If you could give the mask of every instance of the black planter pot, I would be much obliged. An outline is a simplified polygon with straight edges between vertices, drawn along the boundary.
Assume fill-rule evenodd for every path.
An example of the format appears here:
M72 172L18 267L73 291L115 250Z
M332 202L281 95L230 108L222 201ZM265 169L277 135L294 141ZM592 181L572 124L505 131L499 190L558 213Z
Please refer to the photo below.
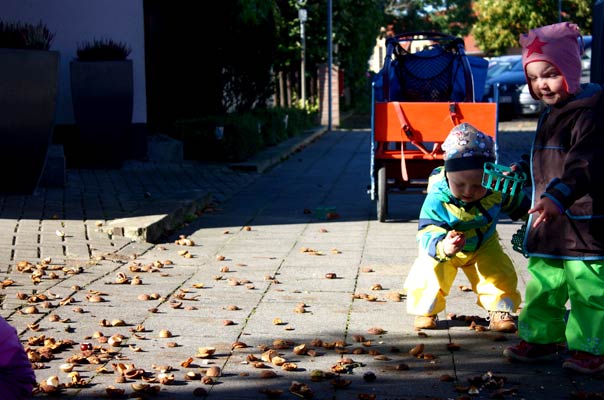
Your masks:
M100 167L119 168L126 157L126 150L131 142L133 99L133 68L131 59L121 61L72 61L70 64L72 100L75 120L79 133L74 146L70 146L67 156L68 161L75 161L79 166L93 168Z
M55 116L59 54L55 51L8 49L0 49L0 174L1 178L0 193L15 194L31 194L36 190L43 170L47 152L51 140Z

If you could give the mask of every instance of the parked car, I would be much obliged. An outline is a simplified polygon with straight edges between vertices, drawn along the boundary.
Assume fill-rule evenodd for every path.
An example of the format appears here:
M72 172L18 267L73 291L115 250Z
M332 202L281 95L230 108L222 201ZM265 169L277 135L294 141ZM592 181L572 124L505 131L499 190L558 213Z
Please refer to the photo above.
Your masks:
M503 120L510 119L519 113L518 106L519 88L526 83L522 64L521 55L511 55L509 56L501 56L506 58L501 60L497 60L489 66L491 73L489 78L489 72L487 72L487 79L484 92L483 101L494 102L498 96L498 119Z
M505 56L492 57L489 61L487 72L487 80L497 75L510 69L517 61L521 59L521 55L503 55Z
M581 82L584 83L590 82L591 59L592 43L592 35L583 36L584 45L585 47L582 57L582 75Z
M522 116L529 115L533 115L538 114L544 109L545 105L542 101L534 99L531 95L529 90L528 83L522 86L519 97L520 113Z
M536 100L531 96L527 83L520 88L520 93L518 98L520 115L532 115L540 113L545 106L540 100ZM582 56L582 70L581 83L586 83L590 81L591 55L592 36L588 35L583 36L584 49L584 53Z

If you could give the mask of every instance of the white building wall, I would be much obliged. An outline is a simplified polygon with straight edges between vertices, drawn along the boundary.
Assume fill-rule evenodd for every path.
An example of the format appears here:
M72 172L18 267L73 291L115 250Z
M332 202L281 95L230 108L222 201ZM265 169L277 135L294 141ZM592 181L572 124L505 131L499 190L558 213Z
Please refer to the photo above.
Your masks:
M133 61L134 77L133 75L134 93L133 123L143 123L147 121L146 106L143 0L0 0L0 19L6 22L15 22L20 21L36 24L41 21L56 35L50 49L60 52L60 71L56 117L56 124L73 124L74 120L71 98L69 64L76 56L77 43L105 38L126 43L133 49L129 57Z

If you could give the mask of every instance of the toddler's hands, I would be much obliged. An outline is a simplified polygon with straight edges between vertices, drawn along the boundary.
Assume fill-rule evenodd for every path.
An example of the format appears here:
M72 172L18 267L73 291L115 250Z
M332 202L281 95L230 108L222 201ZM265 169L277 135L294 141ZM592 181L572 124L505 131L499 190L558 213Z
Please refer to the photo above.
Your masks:
M453 230L448 232L446 236L443 240L443 249L445 253L448 257L451 257L462 250L466 242L465 233Z

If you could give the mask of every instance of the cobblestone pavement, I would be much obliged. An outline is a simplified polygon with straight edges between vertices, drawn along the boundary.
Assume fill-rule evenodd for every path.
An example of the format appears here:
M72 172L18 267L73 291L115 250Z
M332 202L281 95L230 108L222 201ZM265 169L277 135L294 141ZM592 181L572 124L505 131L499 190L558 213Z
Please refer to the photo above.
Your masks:
M139 216L144 212L160 211L167 200L201 197L208 192L218 199L227 197L247 184L254 178L254 174L236 172L223 165L211 165L190 163L178 164L157 164L134 161L121 169L107 170L68 170L68 186L63 189L52 188L41 189L33 196L0 196L1 262L5 269L17 260L23 259L52 257L56 262L62 263L68 260L89 258L118 250L129 243L129 239L104 233L101 228L109 221L129 217Z
M0 198L1 314L15 327L35 362L38 383L56 375L62 385L60 396L81 399L109 398L109 386L125 393L121 397L184 399L203 397L221 399L300 398L308 388L316 399L419 399L486 398L565 399L601 395L602 379L563 373L559 362L543 365L515 365L501 358L502 349L518 340L514 334L498 334L470 326L470 319L484 327L484 311L476 306L473 294L462 289L467 283L459 276L437 330L419 333L412 328L412 317L405 314L402 284L415 255L416 218L423 196L416 194L398 195L390 201L389 220L383 224L376 221L375 206L366 193L369 179L369 136L366 130L328 132L263 172L239 172L225 165L133 163L120 170L69 170L69 185L63 189L44 190L33 196L5 196ZM119 220L140 222L175 206L182 215L182 198L191 199L184 224L168 231L154 243L123 237L104 229ZM500 125L500 156L512 159L527 149L533 125L528 121ZM499 229L503 244L516 263L522 292L527 278L526 260L507 244L519 225L505 219ZM75 376L60 370L68 362L74 364ZM92 343L94 350L80 350L81 343ZM214 370L220 377L200 379Z

